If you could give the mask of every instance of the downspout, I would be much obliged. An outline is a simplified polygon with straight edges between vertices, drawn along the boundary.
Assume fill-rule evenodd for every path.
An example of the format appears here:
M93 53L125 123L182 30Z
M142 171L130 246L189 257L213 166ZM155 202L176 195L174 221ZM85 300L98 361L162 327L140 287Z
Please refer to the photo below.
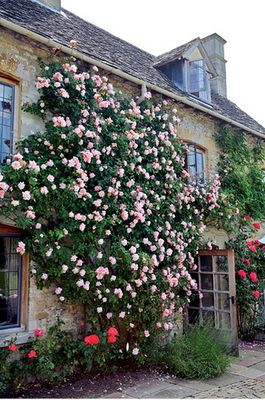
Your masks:
M220 119L254 135L265 139L265 135L242 124L235 121L212 110L210 110L183 97L153 84L145 82L142 80L126 73L118 69L105 64L98 60L90 57L76 50L60 44L54 40L46 38L29 30L2 18L0 18L0 25L8 29L16 32L50 47L55 48L69 55L82 60L88 63L96 66L129 81L142 86L143 85L156 92L183 103L195 109L197 109L218 119Z
M138 105L143 101L145 100L145 95L147 91L147 87L145 81L143 84L142 82L141 89L141 95L136 102Z

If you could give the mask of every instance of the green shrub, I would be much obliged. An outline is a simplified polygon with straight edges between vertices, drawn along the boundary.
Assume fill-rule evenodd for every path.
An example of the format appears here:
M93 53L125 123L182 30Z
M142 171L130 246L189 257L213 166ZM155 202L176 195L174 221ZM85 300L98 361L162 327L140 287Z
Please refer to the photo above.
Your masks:
M222 374L231 361L231 358L228 354L228 347L226 337L212 328L208 324L204 326L200 326L197 324L182 336L177 338L166 344L162 351L160 350L156 357L157 361L169 371L182 378L195 379L207 379Z

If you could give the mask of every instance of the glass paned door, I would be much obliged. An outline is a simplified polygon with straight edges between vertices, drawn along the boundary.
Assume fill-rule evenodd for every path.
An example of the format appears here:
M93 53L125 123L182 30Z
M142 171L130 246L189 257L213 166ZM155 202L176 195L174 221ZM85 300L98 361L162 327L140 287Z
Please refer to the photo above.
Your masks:
M232 249L224 250L200 251L198 259L198 270L192 272L192 277L198 282L198 289L202 294L202 298L197 298L191 301L188 308L188 322L193 323L198 320L211 320L216 329L225 331L231 339L231 348L236 351L238 346L236 312L236 291L235 282L234 259L234 253Z

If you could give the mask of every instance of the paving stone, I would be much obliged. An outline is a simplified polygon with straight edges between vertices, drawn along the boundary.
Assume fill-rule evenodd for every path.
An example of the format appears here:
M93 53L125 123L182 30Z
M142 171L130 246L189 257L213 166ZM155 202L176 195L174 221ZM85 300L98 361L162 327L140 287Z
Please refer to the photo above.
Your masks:
M261 361L263 362L256 363L254 366L254 368L261 371L265 373L265 361Z
M241 376L247 378L258 378L256 377L261 376L265 373L263 371L256 369L253 367L246 367L241 365L233 364L232 364L229 369L228 372L230 372L233 374Z
M253 357L258 361L255 362L264 361L265 361L265 352L264 350L260 351L252 350L244 350L240 352L240 357L245 358L243 359Z
M180 399L189 397L196 394L198 392L190 388L178 386L179 385L172 385L174 387L166 389L153 393L150 393L142 397L145 398L162 398L160 399L169 398L178 398Z
M104 398L134 398L122 392L115 392L108 395L104 396L101 397Z
M154 379L133 387L127 388L122 392L130 396L138 398L147 397L152 397L152 394L157 393L155 392L161 391L165 389L169 389L175 386L165 381L163 382L157 379Z
M257 377L257 380L265 382L265 373L264 375Z
M254 366L257 362L257 358L255 357L250 357L248 358L239 358L234 361L233 364L242 365L247 367L252 366Z
M194 380L187 380L179 378L176 378L176 380L173 378L169 378L168 381L175 384L189 388L190 388L198 392L212 389L216 385L212 385L208 383L208 380L204 381Z
M207 384L219 387L224 386L244 380L244 377L230 373L224 373L218 377L209 379L205 382L207 382Z

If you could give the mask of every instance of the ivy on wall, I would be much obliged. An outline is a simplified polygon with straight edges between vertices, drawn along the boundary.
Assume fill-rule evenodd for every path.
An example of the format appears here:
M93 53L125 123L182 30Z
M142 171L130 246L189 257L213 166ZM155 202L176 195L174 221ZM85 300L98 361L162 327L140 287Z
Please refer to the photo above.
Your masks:
M238 130L232 130L225 126L216 134L216 141L220 149L221 156L218 165L221 182L220 208L216 214L219 226L223 226L230 235L230 239L226 246L234 248L235 252L236 281L237 285L237 304L239 336L246 338L254 338L260 329L264 330L265 324L263 317L262 292L265 286L264 282L265 276L264 270L265 262L265 246L258 240L253 240L253 234L256 236L261 227L257 220L261 221L265 220L265 183L262 168L265 164L265 150L264 141L258 138L251 137Z
M218 166L223 192L231 198L238 206L242 213L250 215L253 219L257 219L261 220L265 219L265 188L264 175L262 171L262 166L265 166L265 149L264 142L260 139L252 137L238 130L232 130L225 126L216 134L216 141L220 149L221 156L219 161Z

